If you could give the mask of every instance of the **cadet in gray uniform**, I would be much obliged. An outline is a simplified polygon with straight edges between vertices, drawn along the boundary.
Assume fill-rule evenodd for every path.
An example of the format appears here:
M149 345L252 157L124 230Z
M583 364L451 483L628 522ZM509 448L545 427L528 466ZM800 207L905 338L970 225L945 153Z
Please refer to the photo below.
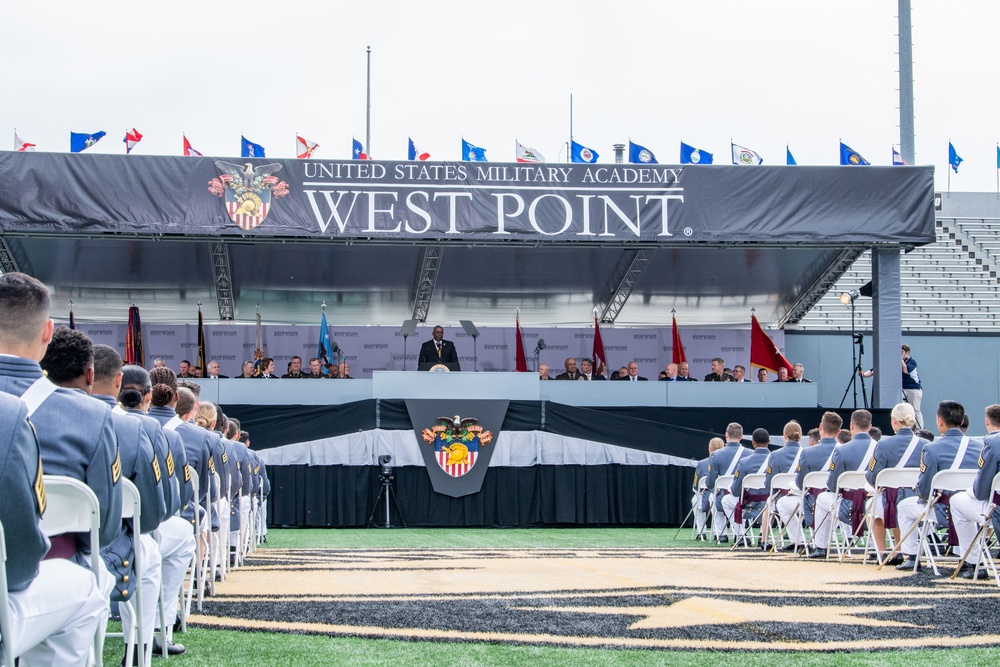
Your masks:
M960 554L969 553L960 575L968 579L989 577L989 572L985 569L975 573L976 565L980 563L982 556L981 546L977 544L975 549L969 552L991 500L1000 504L1000 498L992 498L992 481L1000 471L1000 405L994 404L987 407L985 421L988 434L984 440L978 461L980 470L971 489L954 495L951 499L950 506L955 527L959 542ZM997 511L995 509L993 518L994 528L996 525Z
M784 446L770 454L765 472L765 479L766 491L769 497L773 494L772 484L774 475L793 472L798 466L802 451L800 443L802 435L801 425L795 421L790 421L783 429ZM771 503L767 508L762 522L764 527L762 535L766 542L767 532L770 522L769 518L776 510L776 503ZM794 551L797 547L793 544L789 544L783 551Z
M43 473L38 444L27 416L27 407L15 397L0 393L0 521L4 530L10 626L2 628L3 641L23 665L86 665L97 627L107 618L108 604L98 587L92 572L64 559L42 560L49 547L49 541L39 527L39 520L45 508Z
M709 467L709 458L707 457L698 462L695 471L692 489L693 493L692 502L696 539L705 540L705 531L710 501L710 492L707 488L704 492L699 490L701 480L705 479L707 486L707 478ZM709 443L708 448L709 457L714 452L724 447L725 443L721 438L712 438Z
M94 345L94 353L92 397L104 403L112 410L122 464L122 475L133 482L139 492L142 510L138 536L130 521L123 522L126 526L123 535L127 544L139 537L142 547L142 618L149 619L143 626L143 636L138 638L138 647L149 656L153 650L152 639L154 630L152 620L156 615L161 587L161 559L158 544L150 533L158 528L165 509L162 476L149 436L139 421L127 415L117 402L122 380L122 357L108 345ZM135 548L128 544L128 551L109 553L108 547L102 548L102 555L112 571L121 570L129 576L128 582L119 582L120 598L127 600L131 596L126 594L134 584L134 566L125 565L120 561L121 552L127 555L126 562L132 562ZM123 625L128 629L135 622L127 606L120 606Z
M913 430L916 423L913 407L908 403L899 403L893 409L889 420L896 435L882 438L878 443L866 473L867 482L875 489L878 475L882 470L896 468L918 468L921 450L929 441L917 437ZM893 531L894 539L898 543L900 535L896 519L896 507L899 501L914 495L914 490L907 488L886 489L874 498L872 512L872 536L875 540L879 556L886 553L886 543L885 536L887 527ZM897 565L903 562L903 556L899 554L886 565Z
M919 543L919 530L914 526L925 512L930 495L933 477L937 472L951 468L962 469L977 469L981 447L973 444L960 428L965 418L964 406L954 401L941 401L937 409L936 420L941 437L923 447L920 462L920 473L917 484L917 495L900 501L897 506L897 517L901 534L908 535L902 542L901 551L907 560L896 568L913 570L917 563L917 551ZM938 510L929 519L936 523L946 521L943 504L939 503L935 506Z
M827 553L837 521L851 525L854 508L853 501L845 497L840 498L839 508L834 506L838 481L844 472L863 472L867 469L877 444L869 434L872 424L872 414L866 410L860 409L852 413L850 427L853 437L851 441L836 448L833 453L827 486L829 490L822 493L816 498L816 529L814 533L815 550L809 554L809 558L825 558ZM858 509L864 512L863 500Z
M716 481L720 475L733 475L740 457L751 455L749 451L742 447L740 442L743 436L743 429L740 424L733 422L727 426L725 447L710 455L709 470L707 480L708 489L714 496L713 533L721 544L729 541L726 535L729 519L725 513L721 500L728 491L720 490L719 494L714 493ZM730 535L733 530L729 529Z
M145 414L149 409L152 398L152 388L148 371L138 366L131 365L123 367L123 381L119 400L127 415L138 419L150 436L156 450L162 473L164 489L169 491L169 500L165 517L157 531L157 541L162 561L162 583L164 591L180 591L185 573L197 547L190 524L178 515L183 505L181 498L192 498L190 482L183 482L187 468L185 451L179 437L175 432L163 429L156 419ZM183 652L184 646L172 642L168 647L168 652ZM154 653L161 653L158 639L153 639ZM167 624L175 624L176 610L167 618ZM158 627L163 623L157 608Z
M739 503L743 487L743 479L750 474L764 474L766 470L769 454L770 435L764 428L757 428L752 435L753 452L748 456L744 456L739 462L734 473L735 478L731 488L731 494L724 496L721 500L725 513L733 518L733 525L742 525L746 517L745 513L749 513L749 526L759 524L765 507L766 488L760 487L747 489L747 493L761 499L752 499L743 507Z
M39 365L52 338L53 325L49 317L49 295L44 285L27 275L16 273L0 275L0 392L22 397L34 421L46 474L63 475L85 482L96 495L100 508L100 544L109 544L120 534L122 505L121 486L121 464L109 409L80 392L59 388L45 378ZM49 557L73 559L89 567L90 550L89 535L66 534L53 537ZM106 595L110 595L115 583L113 578L101 576L98 584Z
M790 494L778 500L776 504L782 523L786 525L791 543L791 551L804 544L803 526L800 522L801 518L793 516L797 506L802 505L802 517L807 525L813 525L815 496L809 489L803 487L805 476L812 472L829 469L834 449L838 446L837 437L841 429L843 419L836 413L828 411L823 414L819 428L821 437L819 443L802 451L796 471L796 485L800 491L800 496Z

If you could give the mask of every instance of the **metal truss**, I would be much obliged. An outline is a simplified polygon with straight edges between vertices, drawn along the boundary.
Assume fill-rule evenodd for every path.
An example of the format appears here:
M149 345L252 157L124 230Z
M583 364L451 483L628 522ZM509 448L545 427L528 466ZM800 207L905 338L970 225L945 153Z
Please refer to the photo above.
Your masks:
M837 282L841 277L867 249L867 247L851 247L843 250L835 256L825 269L823 274L804 291L777 322L779 328L787 328L796 325Z
M607 303L598 317L602 323L614 323L648 266L650 261L657 251L655 248L643 248L635 251L625 251L622 255L602 298L598 303Z
M418 275L417 275L414 301L413 306L412 319L422 322L426 322L430 305L434 292L441 262L443 256L444 248L440 246L428 246L424 248Z
M0 235L0 274L14 272L18 272L19 270L18 264L13 255L5 239Z
M210 246L213 266L213 275L220 317L220 321L235 321L235 307L234 303L230 260L227 245L222 242L211 242Z

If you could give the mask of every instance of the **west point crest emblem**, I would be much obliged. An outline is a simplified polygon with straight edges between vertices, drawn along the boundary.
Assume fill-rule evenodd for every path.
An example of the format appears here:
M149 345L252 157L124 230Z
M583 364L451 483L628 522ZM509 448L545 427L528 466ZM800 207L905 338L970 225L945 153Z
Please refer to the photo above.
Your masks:
M457 415L452 418L441 417L437 419L437 425L423 430L422 435L423 440L434 447L435 458L442 470L452 477L461 477L470 471L475 464L481 447L491 444L493 437L491 432L478 425L478 420L474 418L462 418Z
M288 195L288 184L272 175L281 169L281 164L274 163L255 167L249 162L242 165L221 161L214 162L221 173L219 177L209 181L208 191L220 197L224 197L227 211L232 221L245 231L252 230L263 222L270 210L273 198Z

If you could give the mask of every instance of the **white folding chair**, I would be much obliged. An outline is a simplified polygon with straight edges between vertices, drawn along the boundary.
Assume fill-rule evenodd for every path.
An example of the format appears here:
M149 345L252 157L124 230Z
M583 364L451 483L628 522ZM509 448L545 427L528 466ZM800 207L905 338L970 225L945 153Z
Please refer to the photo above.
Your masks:
M729 492L735 479L735 475L720 475L716 480L714 487L709 510L714 516L715 510L716 498L720 498L724 491ZM714 529L717 527L713 526L713 540L718 541L719 537ZM727 514L726 519L731 526L732 524L732 516ZM726 530L726 524L721 527L723 532Z
M951 494L971 488L979 471L975 469L957 469L955 470L942 470L935 474L932 480L929 498L922 522L919 527L920 535L915 561L914 572L919 568L920 553L924 553L931 565L936 576L941 576L936 562L944 557L937 547L932 548L929 537L931 530L930 526L935 516L934 511L935 506L945 494Z
M190 476L194 499L194 507L196 548L192 559L192 563L185 587L184 611L183 618L189 617L193 599L197 596L197 611L202 611L206 581L206 574L209 569L209 550L207 542L203 534L205 525L205 515L199 501L200 493L200 481L197 474L194 470L190 470Z
M804 504L806 495L810 493L809 489L814 488L828 490L829 471L825 469L808 473L803 478L802 493L799 499L799 504L797 510L798 516L804 521ZM804 547L807 556L810 551L810 543L812 542L814 530L809 526L804 526ZM823 517L817 516L814 507L814 522L817 528L821 525L821 521L830 520L830 515ZM805 538L805 530L810 534Z
M208 519L208 523L210 539L211 567L209 572L210 584L210 595L215 596L214 584L217 574L221 581L225 580L228 562L226 551L223 538L224 530L223 524L229 518L222 515L221 479L218 472L212 474L215 490L211 498L211 515ZM213 517L218 517L219 531L211 530Z
M144 625L154 620L142 618L142 594L141 585L143 572L142 567L143 560L142 547L138 530L141 520L141 499L137 488L130 480L123 478L122 483L123 508L122 513L122 519L132 519L135 530L134 535L134 543L133 564L135 587L135 594L132 600L128 600L118 603L128 607L136 624L127 630L122 624L122 632L114 633L107 633L105 637L121 637L126 645L125 665L132 665L134 650L138 643L137 638L141 638ZM144 650L137 659L141 667L147 666Z
M915 489L919 475L919 468L885 468L878 473L875 482L875 498L879 498L886 489ZM895 545L891 531L887 529L886 534L887 552L894 551ZM874 540L870 539L867 543L863 562L867 562L869 552L875 548ZM876 554L877 558L881 564L883 558L882 554ZM874 501L871 506L874 508Z
M775 474L772 476L770 493L768 503L770 509L768 534L771 542L773 551L790 543L788 536L787 526L782 522L777 507L777 499L783 495L781 492L790 493L795 487L796 474L792 472ZM801 515L793 513L792 520Z
M1000 575L996 560L992 554L990 541L991 537L995 537L992 520L997 510L996 498L1000 495L1000 472L994 476L991 484L990 499L983 516L983 520L979 524L979 529L975 538L969 549L962 557L951 578L956 579L960 567L964 564L970 553L978 547L982 557L975 567L974 575L978 576L979 571L985 567L1000 587Z
M845 471L838 477L831 519L836 522L832 534L832 545L836 549L840 563L844 561L860 538L860 532L863 526L867 531L866 535L870 536L870 508L868 504L868 494L874 490L867 483L866 476L863 471ZM858 527L858 532L854 533L851 529L849 524L844 528L845 524L839 520L839 511L844 492L866 490L866 497L865 518ZM827 552L827 559L829 559L832 549Z
M2 634L10 628L8 592L5 563L7 559L5 541L5 535L2 524L0 522L0 649L2 653L0 657L0 664L6 667L14 667L16 657L13 653L13 648Z
M698 532L696 519L693 522L692 527L691 540L699 539L704 541L705 533L709 528L711 522L712 510L711 506L706 514L706 519L701 533ZM707 480L705 476L701 476L698 482L697 493L699 497L698 502L701 502L701 495L707 492ZM692 507L692 518L695 510Z
M97 497L87 485L80 481L69 477L53 475L44 475L46 510L39 524L43 533L50 537L67 533L89 533L91 552L90 561L91 567L98 584L108 575L100 555L100 507ZM96 665L103 665L103 640L105 627L100 625L94 639L94 657Z
M741 542L747 547L752 546L753 532L753 526L760 519L763 514L763 510L752 516L750 512L741 510L742 521L739 528L741 532L740 537L734 541L733 549ZM766 475L762 473L753 473L745 476L742 483L740 497L737 502L742 506L746 500L748 489L757 489L764 488L766 484ZM760 534L763 535L763 529Z

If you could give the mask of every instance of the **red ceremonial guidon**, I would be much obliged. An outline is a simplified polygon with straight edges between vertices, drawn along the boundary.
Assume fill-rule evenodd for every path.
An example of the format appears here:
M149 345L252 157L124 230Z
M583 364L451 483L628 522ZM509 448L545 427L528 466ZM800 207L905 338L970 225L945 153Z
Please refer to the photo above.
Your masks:
M183 156L202 156L203 154L199 151L193 148L186 135L182 135L183 141Z
M519 315L516 318L516 347L515 370L517 372L528 372L523 341L519 321Z
M782 355L773 341L763 329L755 315L752 315L751 328L751 342L750 361L751 365L764 368L771 372L777 373L778 368L784 366L791 375L793 369L791 363Z
M682 343L680 338L678 324L674 315L672 325L672 363L679 364L686 361L686 358Z
M599 327L598 318L594 316L595 325L594 342L592 354L592 377L602 376L606 374L607 368L605 351Z

